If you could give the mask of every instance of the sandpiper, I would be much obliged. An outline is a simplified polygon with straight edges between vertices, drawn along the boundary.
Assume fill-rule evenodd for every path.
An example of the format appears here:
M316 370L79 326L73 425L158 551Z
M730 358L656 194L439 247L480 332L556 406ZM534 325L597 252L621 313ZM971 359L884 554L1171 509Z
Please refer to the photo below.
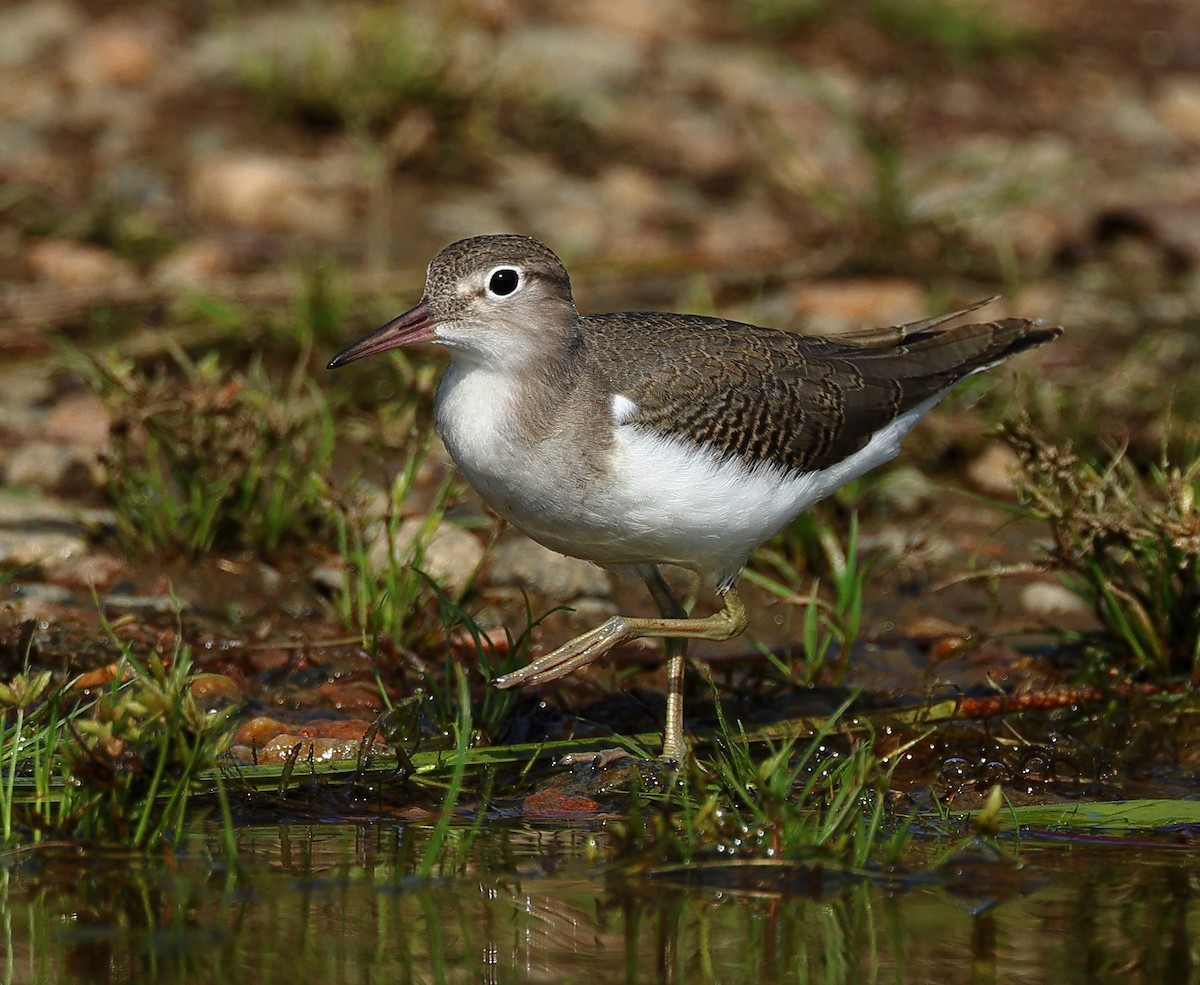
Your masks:
M331 369L388 349L419 343L442 345L451 355L435 397L435 425L459 469L493 510L550 549L644 579L660 618L616 617L492 683L501 688L552 681L639 637L665 637L669 660L662 759L679 763L686 752L681 699L687 639L728 640L746 629L746 611L734 585L752 550L800 513L847 482L895 456L906 433L957 381L1059 336L1061 329L1018 318L950 327L946 324L987 302L911 324L827 337L808 336L711 317L657 312L577 313L567 272L558 257L538 240L520 235L488 235L453 242L429 264L424 295L417 305L332 358ZM690 617L660 574L664 563L694 570L716 590L724 607L705 618Z

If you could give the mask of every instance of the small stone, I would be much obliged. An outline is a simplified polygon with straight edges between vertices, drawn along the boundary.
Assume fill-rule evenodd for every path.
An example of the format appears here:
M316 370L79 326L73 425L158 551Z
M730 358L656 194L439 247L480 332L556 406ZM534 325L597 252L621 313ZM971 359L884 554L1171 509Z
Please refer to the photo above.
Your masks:
M242 724L235 733L233 743L249 746L262 745L293 726L268 716L255 716Z
M210 238L198 240L183 244L160 262L153 273L156 283L171 287L201 289L212 284L212 282L233 272L234 267L231 256L218 240Z
M930 615L922 615L901 627L901 634L919 644L926 645L945 639L967 639L973 634L968 626Z
M277 736L258 749L255 761L261 764L286 762L293 757L296 745L300 745L299 752L296 756L296 763L315 762L324 763L358 759L360 743L342 739L306 738L286 733Z
M272 596L278 595L283 585L283 573L276 568L265 563L257 564L258 587L259 591Z
M63 289L94 289L99 288L126 289L135 285L138 279L132 264L109 251L95 245L64 239L42 239L30 244L26 254L27 265L36 278Z
M586 561L561 555L523 536L514 536L499 544L491 554L489 581L494 585L520 587L556 602L568 602L582 596L608 597L612 590L608 575L600 568Z
M0 528L12 532L19 532L21 528L36 525L77 528L72 512L54 500L34 494L19 493L0 488Z
M264 673L279 670L288 666L293 660L295 655L292 651L279 647L261 648L251 648L247 658L249 665L255 673Z
M646 103L640 111L631 113L626 124L632 137L642 144L641 152L649 161L680 169L693 180L715 182L736 180L752 167L752 157L743 120L737 114L696 107L685 101L660 105ZM754 212L762 219L769 217L768 229L761 238L773 238L778 225L785 224L776 211L764 211L756 206ZM754 236L754 230L742 230L742 236ZM730 221L721 224L730 229ZM725 213L742 211L736 208Z
M80 675L71 682L71 690L78 692L89 691L106 687L119 679L124 680L129 680L133 673L132 669L126 664L119 662L112 662L106 665L94 668Z
M903 517L918 516L932 505L937 495L937 487L918 469L912 466L900 466L887 473L880 484L878 491L886 504L894 514Z
M291 757L297 744L301 746L297 761L302 762L311 758L318 761L351 760L358 758L362 742L371 724L361 719L317 719L300 726L285 723L260 715L241 726L234 735L233 746L244 751L236 754L243 762L276 763L285 761ZM384 740L377 735L374 743L381 744Z
M455 595L461 594L482 562L484 553L483 546L474 535L451 523L442 522L437 525L425 539L420 552L419 568ZM426 525L423 519L411 518L400 522L391 541L391 555L398 563L407 564L412 563L416 550L416 541ZM374 573L379 574L386 570L389 563L389 542L385 532L376 538L368 551L368 564Z
M83 14L72 4L58 0L40 0L11 5L0 16L0 68L11 68L39 61L50 48L66 40L76 32L84 22Z
M316 566L309 571L309 579L312 584L330 594L335 594L345 589L346 579L346 571L341 565L327 564L322 564Z
M102 603L106 609L121 612L150 612L163 615L189 611L193 608L190 603L178 597L149 595L144 596L119 593L112 593L102 597Z
M242 689L236 681L225 675L210 673L196 675L188 684L193 698L200 708L205 711L218 709L233 704L239 704L244 698Z
M1187 141L1200 143L1200 82L1189 76L1181 74L1167 76L1160 81L1158 95L1153 105L1157 116L1179 137Z
M99 488L103 482L103 474L96 454L77 447L33 440L15 449L8 458L5 474L7 484L18 487L30 487L67 495L81 494Z
M103 449L109 444L111 417L103 402L96 394L82 393L65 397L53 405L46 413L42 428L43 436L51 440L90 449Z
M342 682L338 681L330 681L319 686L318 691L330 706L338 710L367 711L377 712L383 709L383 698L375 682L359 681Z
M44 564L51 566L84 556L87 550L87 540L84 536L59 531L39 530L10 530L0 529L0 565L7 567L39 567Z
M29 407L49 402L53 394L54 384L48 369L39 371L28 365L21 365L19 369L0 373L0 399L7 412L7 408Z
M130 570L124 561L113 555L101 551L58 561L43 562L42 567L45 577L55 584L78 590L103 590L120 579L129 577Z
M31 619L43 618L52 620L58 618L63 608L75 605L76 601L74 594L60 586L37 582L10 582L0 588L0 599L20 607L20 618Z
M558 11L559 16L567 16L576 22L623 34L627 34L639 39L651 38L657 41L669 41L680 36L681 31L695 28L697 11L685 0L577 0Z
M127 87L143 84L152 76L162 73L164 55L169 55L169 41L164 22L116 20L93 28L81 37L66 59L68 76L83 90L94 90L98 88Z
M339 176L326 174L320 162L254 153L221 153L205 157L194 165L189 176L189 198L196 211L203 217L232 224L283 232L297 232L323 240L339 240L351 233L353 217L348 191Z
M292 727L291 730L307 738L324 738L350 740L356 743L361 742L370 728L371 722L362 719L348 718L320 718L311 720L299 728ZM375 742L383 741L380 737L376 736Z
M967 465L966 478L969 484L978 491L993 497L1011 500L1015 499L1017 490L1017 478L1021 473L1020 462L1015 452L1008 445L1001 442L992 442Z
M1092 608L1082 597L1062 584L1042 581L1029 584L1022 588L1019 597L1021 606L1029 615L1042 619L1050 620L1066 618L1081 619L1092 618Z

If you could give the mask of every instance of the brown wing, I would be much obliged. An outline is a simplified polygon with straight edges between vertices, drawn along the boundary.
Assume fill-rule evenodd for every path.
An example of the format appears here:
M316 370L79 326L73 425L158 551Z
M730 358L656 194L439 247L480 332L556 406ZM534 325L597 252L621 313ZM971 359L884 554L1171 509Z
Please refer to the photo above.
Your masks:
M863 447L880 428L970 374L1056 337L1061 331L1019 318L947 328L943 324L973 308L935 319L836 337L803 336L719 319L643 312L587 316L582 320L590 351L602 367L609 387L633 400L639 411L626 422L702 444L751 464L772 460L798 472L831 467Z

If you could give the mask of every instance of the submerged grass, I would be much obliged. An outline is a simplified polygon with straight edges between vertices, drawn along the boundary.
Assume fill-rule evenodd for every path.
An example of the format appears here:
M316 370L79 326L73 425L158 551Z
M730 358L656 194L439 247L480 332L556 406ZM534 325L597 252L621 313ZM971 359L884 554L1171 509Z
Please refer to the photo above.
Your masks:
M139 659L127 644L113 670L112 681L93 694L79 689L71 680L53 686L50 671L22 674L0 688L0 819L5 846L63 838L142 849L180 837L187 819L190 801L197 792L217 790L226 816L220 777L213 769L231 731L227 714L202 712L192 697L192 687L200 677L193 673L190 651L180 643L167 659L152 653Z
M739 725L732 728L722 715L712 757L691 760L681 782L644 804L633 798L629 822L614 825L617 861L635 868L657 870L700 865L770 863L804 864L827 862L859 869L871 863L885 833L885 796L891 769L876 754L869 734L852 740L837 735L848 701L802 743L798 736L778 742L751 739ZM888 846L889 856L898 852L906 834L899 828Z
M1200 684L1200 458L1193 447L1185 452L1182 464L1172 464L1165 450L1159 462L1142 472L1120 452L1104 463L1085 460L1067 447L1054 446L1036 435L1027 422L1010 427L1006 437L1020 458L1023 473L1017 487L1024 510L1048 524L1053 538L1050 560L1076 591L1090 603L1104 631L1090 647L1093 670L1103 676L1110 668L1158 677L1190 673L1193 685Z

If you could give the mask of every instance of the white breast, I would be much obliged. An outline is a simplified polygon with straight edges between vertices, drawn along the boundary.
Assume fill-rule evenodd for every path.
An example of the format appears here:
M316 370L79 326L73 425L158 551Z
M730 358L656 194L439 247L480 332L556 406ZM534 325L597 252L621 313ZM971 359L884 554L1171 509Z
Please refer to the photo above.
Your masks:
M615 567L667 562L690 568L723 582L742 568L750 552L794 517L847 482L895 456L901 440L940 396L931 399L893 421L846 461L823 470L799 474L770 466L748 467L738 459L724 460L709 450L623 422L637 410L627 398L615 397L608 420L597 422L595 434L553 431L542 441L529 445L516 433L511 379L478 367L460 370L452 363L438 389L436 426L461 471L490 506L532 537L557 551ZM579 442L604 444L602 428L616 429L606 471L593 475L585 468Z
M763 465L748 467L740 459L723 459L710 451L634 427L619 427L613 501L630 536L630 546L642 550L643 560L675 563L713 575L720 581L730 578L743 566L751 551L800 513L851 480L897 455L901 440L939 398L934 398L906 413L875 434L867 445L844 461L827 469L798 473Z

